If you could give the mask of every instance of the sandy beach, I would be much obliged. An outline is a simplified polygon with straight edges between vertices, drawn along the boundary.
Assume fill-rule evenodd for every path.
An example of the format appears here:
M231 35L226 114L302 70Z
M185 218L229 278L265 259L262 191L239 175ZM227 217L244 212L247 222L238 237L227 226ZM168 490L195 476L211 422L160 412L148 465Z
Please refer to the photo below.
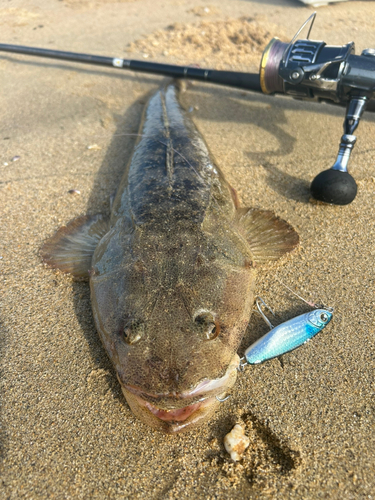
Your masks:
M358 184L358 196L348 206L330 206L312 201L308 189L313 178L334 163L342 130L344 108L260 94L195 82L181 97L229 183L237 190L241 205L271 210L293 225L300 235L301 247L294 255L259 270L255 291L275 310L277 324L309 309L283 287L280 280L308 299L334 307L334 320L309 343L281 358L245 370L239 377L230 395L207 424L182 435L168 436L146 426L133 415L122 394L114 371L94 328L88 285L44 267L39 256L40 245L60 227L79 215L109 211L109 200L130 157L145 103L162 81L162 77L59 61L0 53L1 90L0 95L0 266L1 448L0 499L144 499L375 499L375 322L374 318L375 196L375 114L364 113L349 169ZM94 54L256 72L263 48L274 35L288 41L314 9L293 0L122 0L2 0L0 7L1 42ZM320 7L311 38L339 45L355 40L357 54L374 44L375 1L356 1ZM240 462L233 463L224 448L223 438L237 422L242 424L251 443ZM238 353L240 357L248 345L267 332L267 325L254 313Z

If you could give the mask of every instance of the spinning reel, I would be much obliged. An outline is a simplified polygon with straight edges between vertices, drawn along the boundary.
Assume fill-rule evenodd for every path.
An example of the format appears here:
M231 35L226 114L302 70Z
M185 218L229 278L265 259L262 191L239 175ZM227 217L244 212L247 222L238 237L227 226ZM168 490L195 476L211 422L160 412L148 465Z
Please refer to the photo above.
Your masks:
M322 41L312 41L309 37L316 14L314 13L302 26L289 44L282 42L276 38L272 39L264 51L261 62L260 75L261 90L265 93L283 93L298 99L319 100L329 100L339 104L346 103L346 116L344 122L344 132L342 136L336 161L331 168L320 173L311 184L312 197L325 202L341 205L349 204L356 196L357 186L354 179L348 172L347 167L351 153L356 141L355 131L369 99L373 97L375 86L375 49L365 49L360 56L354 55L354 42L341 46L330 46ZM297 39L301 31L311 21L307 39Z
M207 69L91 55L4 44L0 44L0 51L11 52L91 64L111 66L117 68L210 82L270 94L282 93L297 99L321 101L328 101L341 105L346 105L346 114L344 122L344 132L342 136L336 161L331 168L320 173L311 183L311 194L316 199L330 204L345 205L351 203L356 196L357 186L347 167L351 153L356 141L354 133L369 100L374 97L375 87L375 49L365 49L359 57L354 54L354 42L341 46L331 46L322 41L316 41L308 39L317 13L313 13L307 20L289 43L285 43L276 38L272 39L266 48L262 56L259 74L228 71L220 71ZM298 39L299 34L310 23L307 39Z

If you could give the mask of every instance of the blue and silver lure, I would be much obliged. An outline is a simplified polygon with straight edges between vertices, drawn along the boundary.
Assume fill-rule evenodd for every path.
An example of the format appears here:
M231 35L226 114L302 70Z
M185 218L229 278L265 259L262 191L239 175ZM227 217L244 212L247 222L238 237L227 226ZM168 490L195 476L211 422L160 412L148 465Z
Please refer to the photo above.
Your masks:
M318 308L311 312L306 313L293 318L275 327L270 322L261 309L261 303L269 309L262 299L258 298L256 302L259 312L270 327L270 331L246 349L244 357L240 361L240 369L249 364L258 364L284 354L293 350L305 343L312 338L324 328L330 321L333 315L333 308L328 307Z

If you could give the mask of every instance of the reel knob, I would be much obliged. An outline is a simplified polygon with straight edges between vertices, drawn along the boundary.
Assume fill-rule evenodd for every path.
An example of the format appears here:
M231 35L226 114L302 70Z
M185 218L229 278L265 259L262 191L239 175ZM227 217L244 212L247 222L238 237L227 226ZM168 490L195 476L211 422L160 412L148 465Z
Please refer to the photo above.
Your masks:
M310 191L313 197L318 200L327 203L338 205L347 205L353 201L357 193L357 186L355 180L348 172L337 170L331 168L322 172L316 176L311 185Z

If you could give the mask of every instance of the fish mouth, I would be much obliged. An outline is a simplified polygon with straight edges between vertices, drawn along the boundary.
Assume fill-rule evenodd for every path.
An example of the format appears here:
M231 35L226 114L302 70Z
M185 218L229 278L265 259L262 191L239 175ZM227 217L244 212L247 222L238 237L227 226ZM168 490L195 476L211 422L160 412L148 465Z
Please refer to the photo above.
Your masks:
M224 375L218 379L205 379L189 391L155 394L144 391L140 388L132 385L122 385L122 390L127 401L132 410L142 421L150 426L171 434L183 431L194 427L204 419L208 418L215 410L219 402L217 397L223 397L230 388L234 385L237 375L237 368L239 364L239 356L236 354L230 363Z

